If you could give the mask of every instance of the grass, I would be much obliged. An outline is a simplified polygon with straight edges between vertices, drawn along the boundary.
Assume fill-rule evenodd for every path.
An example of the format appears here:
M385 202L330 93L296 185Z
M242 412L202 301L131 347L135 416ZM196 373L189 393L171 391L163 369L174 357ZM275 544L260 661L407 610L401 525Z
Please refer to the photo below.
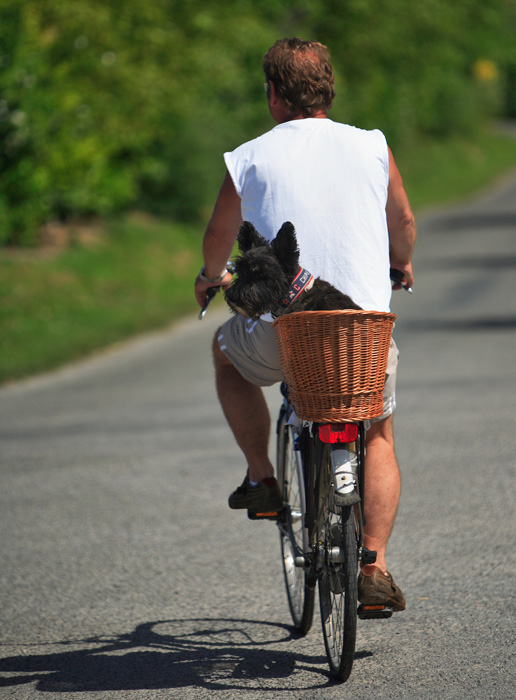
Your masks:
M431 205L441 205L465 198L489 184L509 170L516 168L516 134L486 131L478 134L475 139L452 139L436 142L419 143L395 157L413 208L416 212Z
M133 335L165 326L181 316L198 313L193 294L193 280L201 264L202 229L171 222L160 221L141 214L132 214L115 220L99 222L85 234L81 226L68 228L65 245L45 247L37 250L6 251L0 252L0 382L6 382L53 368ZM442 203L465 197L516 165L516 139L484 132L474 142L453 140L445 143L419 144L406 153L395 155L414 209Z
M202 231L177 224L159 222L146 217L132 215L115 221L104 221L87 243L81 242L71 232L71 244L64 249L54 248L1 254L0 262L0 381L15 379L51 368L138 333L164 326L182 314L195 313L196 305L193 295L193 280L201 264L200 246Z

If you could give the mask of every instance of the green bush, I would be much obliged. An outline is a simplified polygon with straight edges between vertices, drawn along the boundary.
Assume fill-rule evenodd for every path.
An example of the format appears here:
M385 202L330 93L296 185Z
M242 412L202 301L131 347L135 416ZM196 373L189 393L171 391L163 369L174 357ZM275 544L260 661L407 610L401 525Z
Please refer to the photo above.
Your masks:
M298 35L323 41L331 50L338 79L339 94L332 115L364 127L383 128L392 146L407 147L422 137L441 139L457 133L467 135L504 106L513 111L508 81L516 66L515 0L460 0L424 0L412 4L402 0L262 0L259 4L250 0L162 0L150 4L136 0L23 0L0 0L0 244L37 244L38 230L43 221L96 214L105 215L135 206L188 221L207 216L205 207L213 201L224 172L221 153L271 127L262 88L261 56L278 37Z
M486 120L500 113L503 103L503 75L505 69L516 57L516 3L512 0L462 0L459 4L445 0L425 0L410 4L403 0L349 0L345 3L335 0L324 2L329 11L314 21L318 32L324 37L331 49L345 92L339 103L347 120L367 128L381 127L392 144L399 148L425 138L446 138L455 134L466 136L484 125ZM474 70L481 61L492 65L492 73L479 76Z

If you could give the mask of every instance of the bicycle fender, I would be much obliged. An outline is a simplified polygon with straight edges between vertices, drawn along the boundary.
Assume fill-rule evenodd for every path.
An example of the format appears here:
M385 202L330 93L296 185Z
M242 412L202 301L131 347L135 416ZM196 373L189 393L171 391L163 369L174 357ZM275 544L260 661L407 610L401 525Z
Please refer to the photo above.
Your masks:
M348 506L357 503L361 500L358 491L357 460L356 450L349 449L349 445L338 444L330 446L330 456L334 479L334 493L336 506Z

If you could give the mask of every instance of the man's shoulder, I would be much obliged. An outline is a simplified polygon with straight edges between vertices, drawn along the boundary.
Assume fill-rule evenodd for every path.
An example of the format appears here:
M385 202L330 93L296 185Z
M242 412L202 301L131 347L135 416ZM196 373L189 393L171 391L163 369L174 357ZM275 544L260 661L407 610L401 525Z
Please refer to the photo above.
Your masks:
M334 133L337 139L357 149L361 152L369 152L373 154L381 154L384 159L387 152L387 141L383 132L379 129L367 129L334 121L335 127Z
M358 138L386 139L383 133L379 128L369 129L345 123L339 122L333 122L336 128L341 130L346 131L350 134L354 135Z

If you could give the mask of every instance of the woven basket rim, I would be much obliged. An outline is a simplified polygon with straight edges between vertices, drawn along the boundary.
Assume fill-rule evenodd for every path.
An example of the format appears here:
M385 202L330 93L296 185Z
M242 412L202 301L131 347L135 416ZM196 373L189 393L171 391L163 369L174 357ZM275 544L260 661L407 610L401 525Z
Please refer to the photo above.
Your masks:
M382 317L386 319L393 320L397 319L397 315L392 312L369 310L342 309L344 310L319 310L315 311L311 310L301 311L280 315L273 321L273 325L280 323L283 320L291 319L309 315L318 316L370 316Z

